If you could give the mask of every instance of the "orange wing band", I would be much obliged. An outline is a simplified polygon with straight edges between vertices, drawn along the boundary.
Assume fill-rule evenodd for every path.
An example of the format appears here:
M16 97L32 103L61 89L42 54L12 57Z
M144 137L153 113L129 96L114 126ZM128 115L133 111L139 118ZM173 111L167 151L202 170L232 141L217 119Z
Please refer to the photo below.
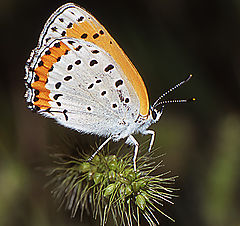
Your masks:
M49 70L51 70L52 66L57 62L58 58L65 54L66 52L70 50L71 49L62 42L59 42L60 45L56 47L56 46L49 48L41 58L41 59L38 64L38 66L34 71L36 74L35 82L32 83L31 86L33 89L38 90L38 94L35 96L34 101L34 105L38 106L41 109L45 110L51 107L49 102L52 101L49 96L50 92L46 87L46 84L48 80L49 74Z

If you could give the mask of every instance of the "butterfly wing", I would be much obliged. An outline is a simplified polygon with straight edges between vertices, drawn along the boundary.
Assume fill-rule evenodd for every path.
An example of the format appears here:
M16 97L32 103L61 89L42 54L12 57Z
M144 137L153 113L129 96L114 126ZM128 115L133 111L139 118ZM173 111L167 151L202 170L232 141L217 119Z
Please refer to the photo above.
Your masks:
M141 77L136 69L129 59L113 38L110 35L107 31L93 16L83 9L76 5L72 3L67 3L56 10L48 20L45 25L40 37L39 41L38 46L35 51L36 52L31 54L34 55L43 47L53 40L62 37L71 37L81 39L95 44L104 50L111 55L114 60L121 68L127 79L131 83L133 88L135 88L131 91L136 93L140 102L139 112L142 116L149 114L149 103L147 91L144 83Z
M26 97L30 108L48 117L56 119L60 124L77 130L81 132L90 133L107 136L116 134L124 130L129 123L133 123L139 115L139 108L140 104L136 94L132 92L132 85L126 78L121 68L107 52L93 43L81 39L69 38L57 38L44 45L34 56L28 66L28 73L26 79L27 90Z

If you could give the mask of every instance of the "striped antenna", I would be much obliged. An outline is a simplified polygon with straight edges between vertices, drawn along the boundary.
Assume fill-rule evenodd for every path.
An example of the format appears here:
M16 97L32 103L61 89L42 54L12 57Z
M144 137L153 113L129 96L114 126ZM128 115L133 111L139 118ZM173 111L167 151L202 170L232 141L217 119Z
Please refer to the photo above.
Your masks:
M171 100L167 100L159 102L156 106L155 104L155 107L159 105L163 105L164 107L165 104L178 103L186 103L194 101L196 101L196 98L190 98L188 99L183 99Z
M165 104L164 103L164 101L159 102L160 100L173 91L187 82L192 78L192 74L190 74L186 80L184 80L177 84L173 87L168 90L164 93L154 102L153 107L153 108L159 105ZM173 103L188 102L188 100L170 100L171 101L168 103ZM194 99L193 97L192 99ZM167 100L166 102L168 102Z

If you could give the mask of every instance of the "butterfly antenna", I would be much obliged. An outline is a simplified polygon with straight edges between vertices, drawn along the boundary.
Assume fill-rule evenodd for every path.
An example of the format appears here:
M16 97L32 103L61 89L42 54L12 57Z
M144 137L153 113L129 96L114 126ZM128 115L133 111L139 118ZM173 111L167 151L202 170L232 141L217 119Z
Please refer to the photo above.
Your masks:
M156 106L155 104L155 107L159 105L163 105L164 107L165 104L178 103L186 103L196 101L196 98L191 98L187 99L183 99L171 100L167 100L159 102Z
M184 80L177 84L173 87L168 90L164 93L154 102L153 107L157 107L156 106L164 104L164 101L159 102L160 100L173 91L187 82L192 78L192 74L190 74L186 80ZM175 103L186 102L190 102L186 100L170 100L169 104L170 103ZM171 102L171 101L175 101L176 102ZM166 102L168 102L167 100Z

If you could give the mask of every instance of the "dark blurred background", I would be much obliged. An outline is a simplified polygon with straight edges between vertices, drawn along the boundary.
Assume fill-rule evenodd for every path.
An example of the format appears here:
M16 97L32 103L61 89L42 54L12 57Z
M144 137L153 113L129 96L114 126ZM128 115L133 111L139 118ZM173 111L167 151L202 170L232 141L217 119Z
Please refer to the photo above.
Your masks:
M125 51L140 72L147 86L151 104L164 91L186 77L190 72L194 75L191 81L172 94L168 98L183 98L195 96L197 103L168 105L160 122L152 127L156 132L155 148L160 147L159 153L168 153L164 156L165 170L171 170L173 175L179 175L176 186L180 189L179 198L175 199L175 206L166 206L166 212L175 219L176 224L162 217L158 220L164 225L191 226L240 226L240 176L240 94L240 0L234 0L128 0L116 1L102 0L73 1L92 13L107 29ZM78 218L70 220L70 213L63 210L57 211L57 205L51 197L50 191L43 188L48 179L43 172L36 169L48 164L50 155L54 146L58 146L65 137L74 137L84 144L93 143L97 137L78 134L58 125L52 120L44 118L27 110L23 96L25 91L24 82L24 65L32 49L36 46L39 35L46 21L52 12L67 1L47 0L2 0L0 4L1 30L1 66L0 99L1 106L0 117L0 225L36 226L97 225L88 215L81 224ZM137 136L137 140L146 141L146 137Z

